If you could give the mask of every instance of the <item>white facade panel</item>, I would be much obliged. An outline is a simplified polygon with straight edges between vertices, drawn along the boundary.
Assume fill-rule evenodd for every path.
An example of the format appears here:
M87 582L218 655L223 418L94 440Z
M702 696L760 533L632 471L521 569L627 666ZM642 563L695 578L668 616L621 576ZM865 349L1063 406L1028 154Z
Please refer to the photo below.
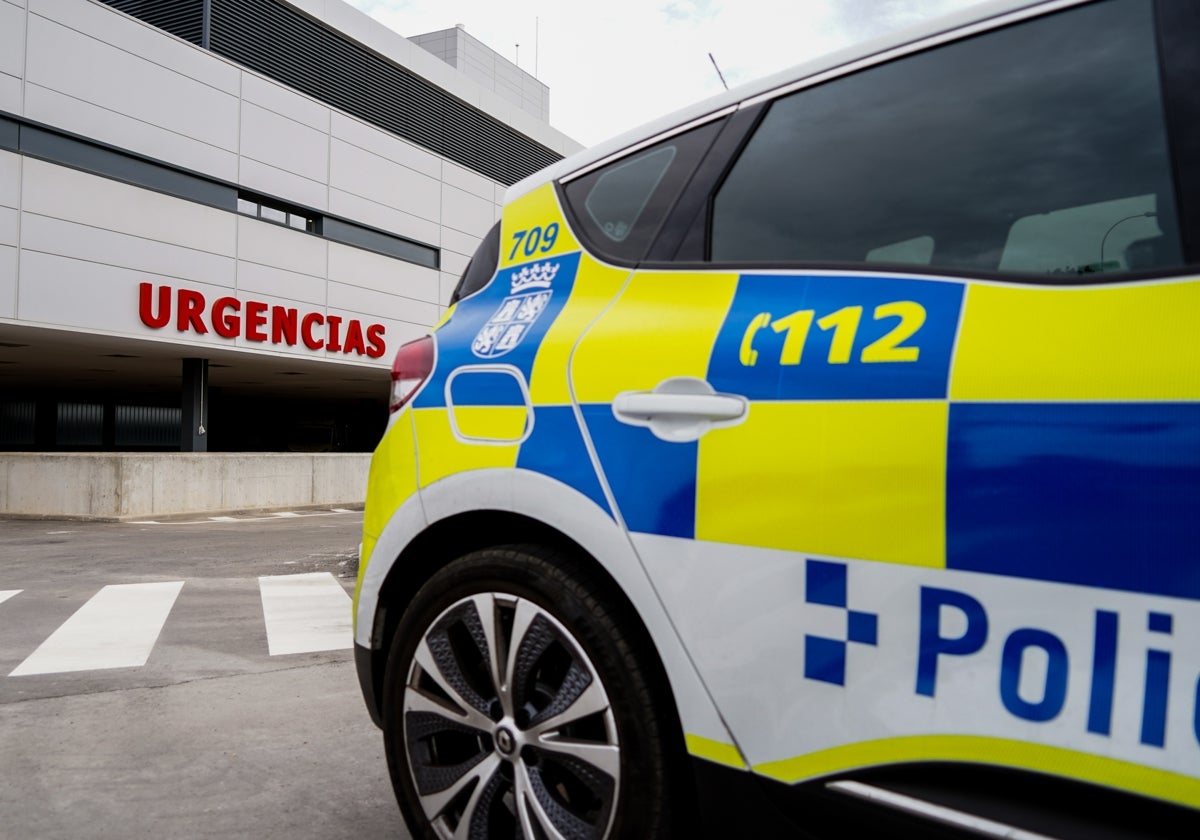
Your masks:
M315 277L325 278L327 270L327 241L309 234L245 216L238 216L237 221L238 240L237 253L239 260L253 262Z
M18 257L18 248L0 245L0 318L15 318L16 312L16 292Z
M253 103L274 113L303 124L327 134L330 130L331 112L330 108L315 101L286 87L251 73L243 72L241 94L244 103Z
M440 296L440 302L443 306L447 306L453 293L461 277L461 273L457 274L445 271L439 272Z
M327 180L329 169L329 138L326 132L247 102L242 102L240 151L243 156L322 184Z
M237 216L231 213L34 159L26 159L23 195L23 211L118 231L143 238L217 254L234 255Z
M0 150L0 206L19 208L20 194L20 183L23 157L15 153Z
M128 117L98 106L34 84L25 86L24 115L30 119L86 137L162 160L230 182L237 181L237 152L219 148L158 126Z
M470 261L470 257L449 251L443 250L440 268L442 271L457 277L461 275L465 270Z
M300 204L320 210L327 210L328 189L323 179L318 181L248 158L243 157L240 162L238 182L249 190L261 192L282 198L289 202Z
M19 244L20 214L16 208L0 207L0 245L16 246Z
M145 282L167 285L179 285L171 275L159 276L132 269L102 265L82 260L25 250L21 255L21 278L18 292L17 315L21 321L50 326L59 326L103 333L133 335L139 337L155 337L154 331L140 322L138 311L138 283ZM180 335L173 320L160 335L197 344L219 343L224 341L210 332L203 336L191 331ZM202 292L209 301L229 293L228 288L188 282L188 288Z
M25 55L25 11L7 2L0 2L0 72L18 78L23 75Z
M329 212L335 215L354 220L364 225L382 230L423 243L436 246L443 228L438 223L341 190L330 189Z
M445 267L445 252L449 251L469 258L473 256L487 230L479 231L474 234L461 232L447 227L443 232L441 245L443 249L443 267Z
M239 295L259 297L266 295L289 301L294 305L298 303L321 306L325 305L326 289L326 279L284 270L276 267L243 261L239 261L237 268L237 286Z
M331 133L333 137L364 150L433 178L441 177L442 159L435 154L357 119L334 111L331 116Z
M23 109L22 96L22 82L19 78L6 74L0 73L0 109L13 113L21 113Z
M494 203L448 185L442 185L442 222L445 227L482 237L495 221L497 208Z
M330 186L397 209L402 209L433 221L439 220L439 180L337 139L331 142L330 169Z
M223 149L236 150L238 96L219 89L35 14L31 14L28 23L29 34L26 81L102 107L119 114L184 135Z
M438 304L438 291L437 274L435 270L400 261L365 250L331 242L329 249L329 277L331 281Z
M385 325L387 330L387 340L389 349L392 354L402 345L419 338L429 333L429 326L417 323L379 318L379 322ZM389 365L392 360L388 358Z
M344 310L361 315L382 316L428 325L435 323L439 314L439 307L435 304L339 283L331 282L329 286L329 310Z
M138 237L94 226L84 225L27 212L23 218L21 230L21 247L27 252L33 251L70 257L94 263L125 268L194 283L234 288L235 261L230 257L160 241Z
M29 0L30 15L54 20L89 37L106 43L126 53L140 57L172 73L180 73L206 85L233 95L237 95L240 70L229 62L215 61L210 53L137 19L90 0Z
M490 202L494 202L496 182L481 175L449 161L444 161L442 169L442 181L445 183L476 195Z

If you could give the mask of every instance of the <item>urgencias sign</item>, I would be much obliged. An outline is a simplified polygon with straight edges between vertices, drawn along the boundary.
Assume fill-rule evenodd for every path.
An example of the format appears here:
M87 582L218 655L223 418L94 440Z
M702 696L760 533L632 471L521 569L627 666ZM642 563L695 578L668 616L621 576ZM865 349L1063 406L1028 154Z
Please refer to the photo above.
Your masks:
M361 320L316 312L302 313L297 309L229 296L218 297L209 304L204 294L196 290L144 283L139 284L139 313L142 323L153 329L164 329L173 323L177 331L206 334L210 331L223 338L232 339L240 336L249 341L295 346L299 343L310 349L379 358L386 353L384 325L375 323L364 326Z

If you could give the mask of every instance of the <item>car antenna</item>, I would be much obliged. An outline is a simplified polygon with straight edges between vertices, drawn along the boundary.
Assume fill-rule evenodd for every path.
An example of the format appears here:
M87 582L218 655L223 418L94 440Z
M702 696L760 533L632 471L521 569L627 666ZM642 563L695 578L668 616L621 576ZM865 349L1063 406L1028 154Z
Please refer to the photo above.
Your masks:
M728 85L722 73L712 52L709 52L708 55L723 85L725 90L729 90Z

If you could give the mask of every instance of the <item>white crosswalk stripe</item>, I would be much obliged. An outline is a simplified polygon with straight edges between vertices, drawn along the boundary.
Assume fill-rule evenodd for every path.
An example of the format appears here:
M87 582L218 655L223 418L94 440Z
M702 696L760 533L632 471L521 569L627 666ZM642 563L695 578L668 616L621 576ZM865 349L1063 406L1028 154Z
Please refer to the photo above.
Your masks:
M350 597L330 573L310 573L280 576L265 576L259 578L270 655L277 655L351 648L352 638Z
M15 676L143 666L148 658L184 582L111 585L104 587L65 622L9 675Z
M83 595L88 599L54 630L48 624L40 633L27 635L28 646L11 652L17 654L9 662L25 657L7 676L18 677L144 667L161 639L174 639L172 651L193 651L190 645L181 646L180 628L206 621L195 605L214 592L212 581L197 581L191 599L184 581L108 585ZM335 576L328 571L230 580L220 585L236 600L249 595L248 587L258 588L261 609L241 600L247 609L238 608L246 625L236 632L238 646L246 644L268 656L347 650L353 647L350 596ZM46 603L47 593L30 590L0 590L0 617L7 613L9 603L18 605L16 614L33 615L39 603ZM176 628L164 636L163 627Z

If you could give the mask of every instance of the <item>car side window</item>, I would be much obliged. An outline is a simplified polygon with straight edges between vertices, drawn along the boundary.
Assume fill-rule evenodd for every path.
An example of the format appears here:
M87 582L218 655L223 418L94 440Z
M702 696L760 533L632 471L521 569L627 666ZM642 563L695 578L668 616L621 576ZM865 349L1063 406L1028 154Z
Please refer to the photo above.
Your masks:
M656 232L700 159L711 144L724 122L717 120L632 153L574 179L565 179L564 196L580 232L591 248L603 255L621 261L635 261L643 257Z
M470 296L484 287L490 282L497 268L499 260L499 242L501 223L497 222L484 237L460 279L449 301L452 304L463 298Z
M1087 281L1103 274L1178 267L1183 263L1159 78L1152 0L1103 0L932 49L785 96L774 103L716 193L712 207L709 257L718 262L891 264L1039 276L1055 282Z

